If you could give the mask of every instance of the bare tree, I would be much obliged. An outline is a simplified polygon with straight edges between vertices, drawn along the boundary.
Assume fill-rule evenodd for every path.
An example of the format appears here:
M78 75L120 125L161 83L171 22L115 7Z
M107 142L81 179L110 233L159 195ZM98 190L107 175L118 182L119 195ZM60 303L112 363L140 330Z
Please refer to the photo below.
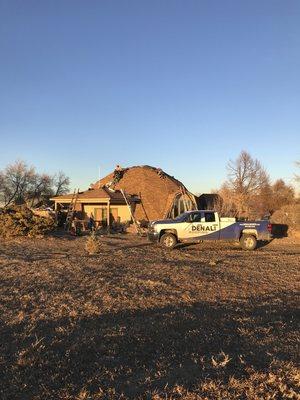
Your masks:
M282 206L287 205L293 204L295 200L295 190L292 186L285 183L283 179L278 179L272 186L272 192L273 192L271 204L272 206L272 211L279 210Z
M28 194L28 199L31 203L32 208L35 204L39 204L41 201L49 199L49 198L53 193L53 182L54 178L47 174L36 174L36 176L34 182L33 182L31 191Z
M267 183L261 187L257 193L251 196L250 197L249 201L250 217L256 218L272 214L273 210L273 189L271 184Z
M227 168L229 172L228 175L228 184L235 192L247 195L252 194L258 193L261 188L265 185L269 183L269 179L268 175L265 170L257 159L253 159L250 154L243 150L235 161L229 161Z
M60 171L54 177L54 192L55 196L61 195L67 193L69 189L70 180L69 177L66 176L64 172Z
M300 175L296 174L295 175L295 181L299 183L300 183ZM295 163L298 168L300 168L300 161L296 161Z
M48 203L50 197L54 195L58 195L66 193L68 191L69 179L61 170L56 176L51 176L47 174L41 174L37 173L34 167L30 167L23 161L17 161L14 163L9 165L2 171L0 171L0 205L8 206L12 204L21 204L25 203L31 206L41 203Z
M238 211L235 203L236 203L235 199L232 193L232 190L227 187L226 184L223 184L220 190L215 191L213 192L219 194L218 198L214 201L213 209L218 212L221 217L237 217L238 215Z
M24 203L28 192L35 179L36 174L34 167L29 167L25 162L21 161L17 161L13 164L8 165L2 174L2 178L3 182L2 187L2 199L6 207L12 203Z
M5 187L4 182L4 175L2 171L0 171L0 208L3 204L4 206L4 191Z
M0 172L0 193L3 191L4 187L4 174L1 170Z
M260 195L263 189L269 185L269 177L266 171L257 159L253 159L249 153L243 150L235 161L230 160L227 166L228 172L228 179L225 183L225 186L227 193L231 193L231 197L234 202L239 215L247 217L252 216L253 212L253 198Z

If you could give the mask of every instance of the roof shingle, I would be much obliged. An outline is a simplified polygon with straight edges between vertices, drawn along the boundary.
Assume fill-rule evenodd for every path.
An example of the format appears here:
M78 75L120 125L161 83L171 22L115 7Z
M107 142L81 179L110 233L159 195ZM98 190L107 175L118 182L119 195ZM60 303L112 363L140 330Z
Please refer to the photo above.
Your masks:
M93 188L86 190L88 191L79 192L77 199L79 200L90 199L100 199L100 198L109 200L112 202L116 202L120 204L126 204L126 203L122 194L120 191L112 191L105 187L102 187L98 188ZM54 200L69 200L72 198L73 194L67 194L65 195L57 196L51 199ZM127 195L128 200L130 199Z

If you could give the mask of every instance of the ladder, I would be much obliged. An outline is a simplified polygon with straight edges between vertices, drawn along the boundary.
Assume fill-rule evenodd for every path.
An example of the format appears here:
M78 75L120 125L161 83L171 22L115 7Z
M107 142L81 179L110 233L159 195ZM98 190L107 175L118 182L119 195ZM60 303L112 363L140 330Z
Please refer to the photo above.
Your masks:
M135 218L132 212L131 205L130 205L123 189L120 189L121 192L124 198L127 205L132 219L135 226L136 230L139 235L143 235L142 234L141 230L137 223Z
M79 192L79 189L75 189L72 196L71 201L69 205L67 213L66 220L64 224L64 228L67 232L70 229L71 225L74 215Z

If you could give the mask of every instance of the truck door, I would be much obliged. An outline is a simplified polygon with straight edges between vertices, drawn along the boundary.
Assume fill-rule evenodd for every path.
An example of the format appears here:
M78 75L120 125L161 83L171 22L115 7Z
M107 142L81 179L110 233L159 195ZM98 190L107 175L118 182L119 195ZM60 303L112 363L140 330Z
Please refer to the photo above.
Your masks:
M206 240L215 240L219 239L220 232L219 227L219 221L218 217L216 213L212 211L204 211L202 212L201 221L201 239Z
M198 234L198 232L200 232L201 221L202 215L200 211L194 211L196 212L188 213L185 221L180 224L180 228L178 231L179 239L182 240L187 240L195 238L197 238Z
M205 211L196 211L188 214L186 220L180 224L180 230L178 230L179 239L182 240L215 240L219 239L219 222L217 214L213 212Z

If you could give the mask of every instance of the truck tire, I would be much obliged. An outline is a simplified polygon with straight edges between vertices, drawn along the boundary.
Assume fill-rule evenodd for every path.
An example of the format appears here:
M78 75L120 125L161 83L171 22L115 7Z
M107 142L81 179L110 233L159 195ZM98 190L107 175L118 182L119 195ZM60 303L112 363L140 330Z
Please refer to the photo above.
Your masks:
M162 235L160 239L160 244L164 247L168 248L169 249L173 249L177 243L177 239L175 235L171 233L166 233Z
M255 236L248 234L243 234L240 239L240 243L241 247L245 250L254 250L257 246L257 240Z

